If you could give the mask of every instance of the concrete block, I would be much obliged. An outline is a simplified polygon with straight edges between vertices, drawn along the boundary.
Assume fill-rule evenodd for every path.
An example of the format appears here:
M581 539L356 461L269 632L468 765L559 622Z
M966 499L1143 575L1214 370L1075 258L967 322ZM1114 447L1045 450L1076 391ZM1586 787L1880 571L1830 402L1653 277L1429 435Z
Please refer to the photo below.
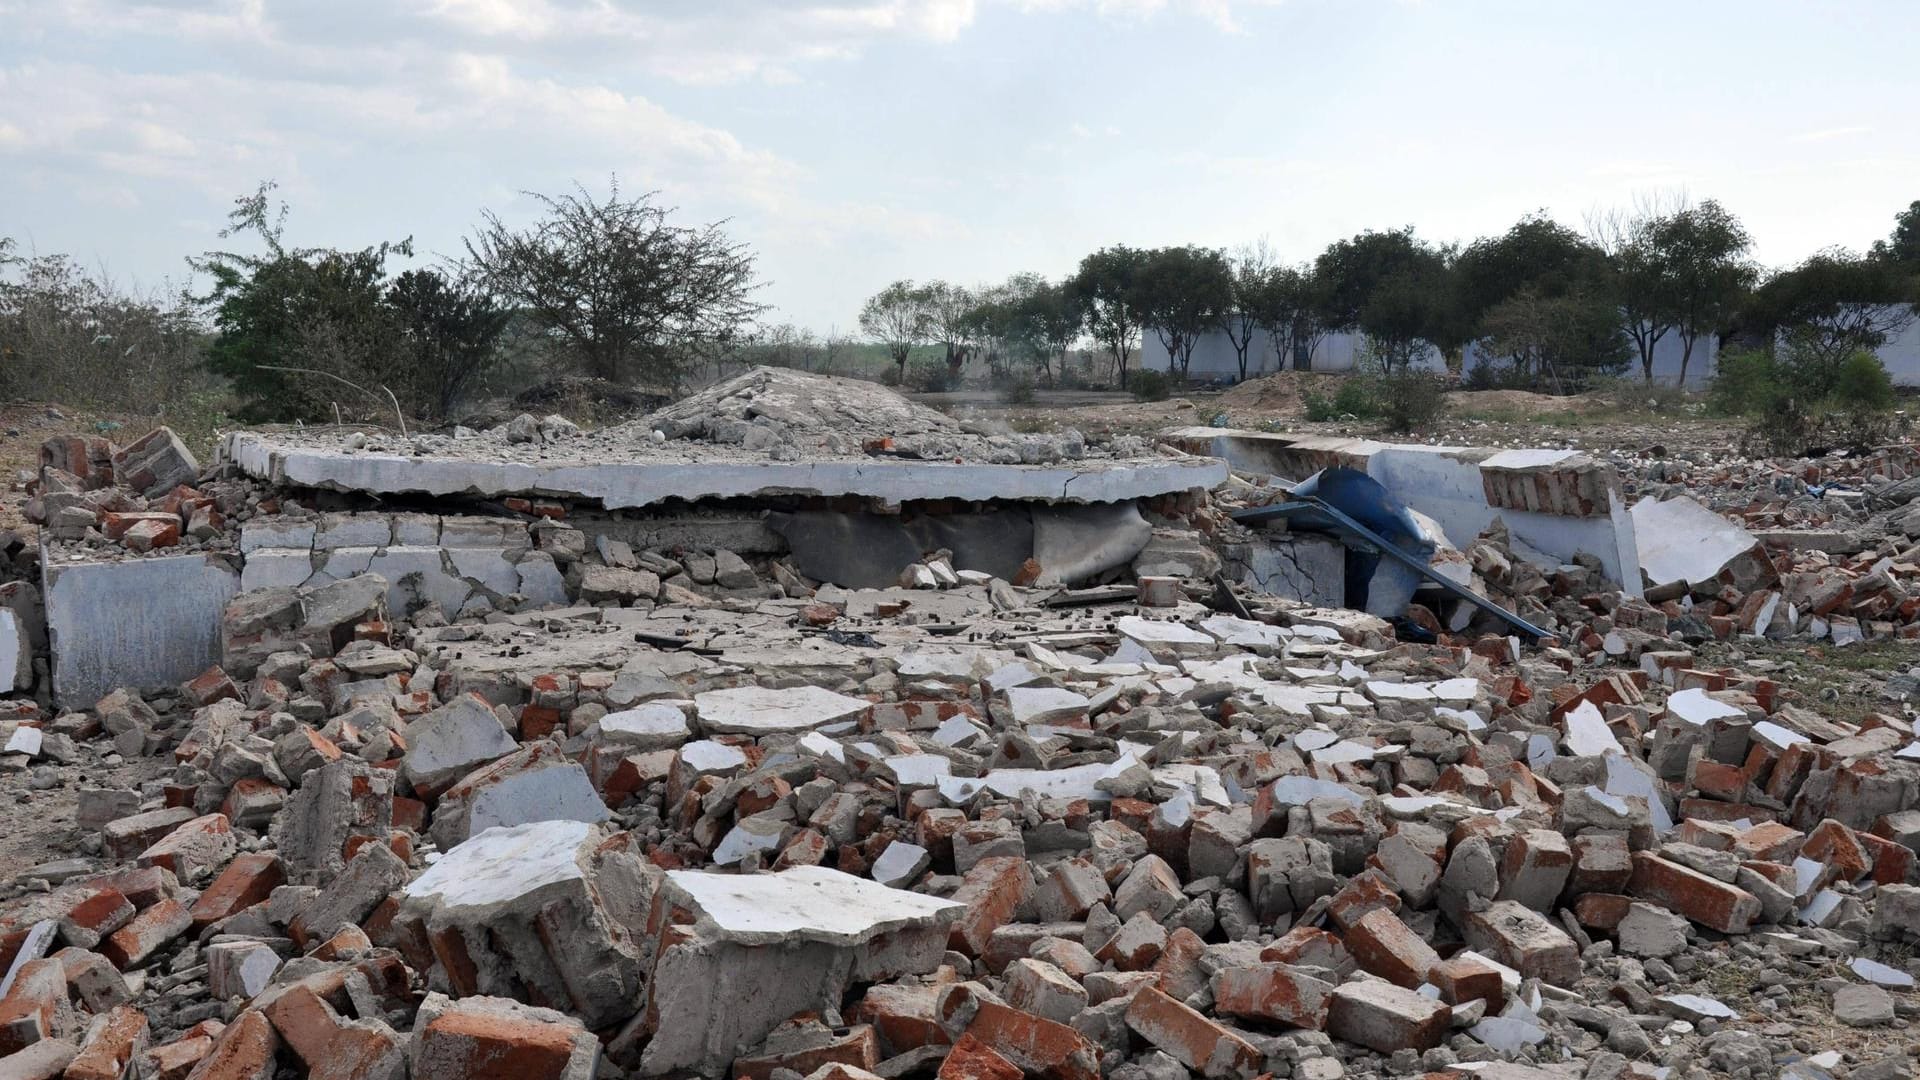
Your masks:
M1335 987L1328 1004L1327 1031L1334 1037L1386 1055L1406 1048L1422 1052L1439 1045L1450 1031L1451 1009L1438 1001L1383 981L1358 980Z
M519 747L487 703L474 694L459 696L410 725L407 733L409 746L399 771L424 796L432 799L476 768L510 754Z
M563 755L556 743L547 742L530 745L468 774L439 796L430 834L444 851L489 828L516 826L538 821L565 820L599 823L611 815L581 765Z
M239 575L228 562L216 556L184 555L110 562L48 564L44 569L47 622L53 663L54 700L69 708L87 708L116 687L174 686L221 661L220 639L222 611L239 590Z

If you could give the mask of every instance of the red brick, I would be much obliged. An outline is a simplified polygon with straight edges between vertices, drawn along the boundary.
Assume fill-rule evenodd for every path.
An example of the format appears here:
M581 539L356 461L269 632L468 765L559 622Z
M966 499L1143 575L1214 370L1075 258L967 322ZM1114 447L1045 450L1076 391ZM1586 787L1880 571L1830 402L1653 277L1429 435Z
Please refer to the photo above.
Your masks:
M936 991L931 987L896 984L878 984L868 988L864 996L855 1006L849 1018L854 1021L872 1025L889 1057L926 1046L948 1045L952 1040L935 1015Z
M1753 826L1741 833L1734 843L1732 850L1744 860L1758 860L1776 862L1789 861L1798 854L1805 839L1805 834L1778 822L1765 822Z
M1746 933L1760 913L1759 900L1743 890L1646 852L1634 852L1634 873L1628 889L1632 895L1660 904L1700 924L1724 933Z
M1460 1005L1476 999L1486 1001L1490 1011L1499 1009L1504 1004L1505 992L1502 977L1498 969L1474 956L1462 954L1443 961L1432 969L1429 980L1441 991L1442 1000L1451 1005Z
M189 1073L189 1080L271 1080L275 1071L275 1056L279 1046L279 1039L272 1026L260 1011L250 1010L243 1013L227 1026L216 1041L210 1053Z
M283 1041L309 1066L309 1080L360 1080L364 1077L389 1074L389 1069L381 1067L396 1061L404 1054L404 1045L393 1032L365 1024L348 1024L311 985L297 982L278 994L262 1009Z
M1032 888L1032 876L1025 859L1017 856L997 856L984 859L970 869L952 899L968 906L951 927L949 947L973 957L982 956L994 929L1011 921Z
M1428 974L1441 960L1432 947L1417 935L1391 911L1380 908L1368 912L1353 923L1345 938L1346 948L1363 969L1408 989L1414 989L1428 981Z
M135 1056L143 1050L148 1036L148 1019L142 1011L122 1005L96 1019L90 1030L91 1035L64 1073L64 1080L120 1080Z
M1332 933L1313 927L1301 925L1294 927L1262 950L1259 958L1264 962L1279 962L1333 968L1341 968L1349 958L1343 941Z
M203 707L219 700L228 699L239 701L243 700L243 695L233 681L220 666L214 664L182 686L183 693L197 707Z
M136 965L192 927L192 920L188 909L176 899L168 898L141 912L128 924L108 937L98 950L123 971Z
M67 1007L67 981L62 963L55 959L36 959L20 966L7 996L0 1000L0 1059L54 1035Z
M1327 1031L1335 1037L1387 1055L1404 1048L1422 1052L1439 1045L1450 1030L1451 1009L1442 1003L1382 981L1358 980L1338 986L1330 998Z
M944 1060L937 1074L937 1080L1021 1080L1024 1074L1022 1069L975 1037L963 1034Z
M980 1000L974 1016L964 1031L1026 1071L1054 1080L1099 1080L1099 1049L1074 1029L988 1000Z
M1218 1078L1251 1075L1264 1063L1264 1055L1242 1037L1181 1002L1152 987L1145 987L1135 994L1126 1012L1126 1022L1131 1029L1159 1049L1207 1077Z
M1835 871L1840 880L1852 882L1866 875L1872 868L1872 859L1863 844L1856 838L1852 829L1840 822L1829 818L1823 821L1810 832L1801 847L1800 856L1822 862Z
M848 1065L870 1072L880 1061L879 1044L873 1028L867 1025L854 1025L824 1044L795 1052L770 1054L749 1058L737 1058L733 1064L732 1075L738 1080L767 1080L775 1068L787 1068L806 1076L827 1065Z
M1331 984L1298 971L1286 964L1278 962L1222 969L1213 976L1212 987L1216 1010L1225 1014L1317 1030L1324 1028L1329 996L1334 988Z
M117 512L109 511L100 516L100 530L109 540L122 541L135 526L148 522L164 525L171 524L177 537L179 518L177 514L157 511L135 511Z
M180 825L140 854L139 863L143 866L155 866L171 871L182 882L194 881L211 874L232 857L236 844L229 819L224 814L214 813L195 818Z
M559 1077L570 1061L578 1028L463 1007L457 1003L429 1022L421 1032L413 1080L524 1080L531 1077Z
M145 552L175 546L179 543L181 528L178 518L171 518L165 521L149 520L142 521L127 529L122 540L126 547L137 552Z
M1386 877L1378 871L1370 869L1352 878L1334 894L1329 903L1326 915L1343 931L1349 929L1370 910L1384 909L1397 914L1402 905L1397 891Z
M212 1035L185 1036L169 1043L147 1049L141 1057L145 1065L141 1074L155 1080L185 1080L195 1067L211 1052L215 1040Z
M127 924L136 914L135 906L119 891L107 886L89 888L85 897L58 920L60 936L67 944L86 949L96 948L103 939Z
M1593 892L1582 895L1574 902L1572 909L1577 920L1585 927L1611 932L1626 915L1633 901L1631 897L1614 893Z

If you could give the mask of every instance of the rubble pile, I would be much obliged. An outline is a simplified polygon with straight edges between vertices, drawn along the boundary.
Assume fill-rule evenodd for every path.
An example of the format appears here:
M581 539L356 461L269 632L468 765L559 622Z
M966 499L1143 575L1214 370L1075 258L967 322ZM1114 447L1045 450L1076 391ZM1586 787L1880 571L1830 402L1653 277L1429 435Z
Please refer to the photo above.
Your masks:
M0 1023L24 1061L107 1061L159 1076L477 1076L494 1060L526 1061L533 1075L1037 1075L1398 1076L1500 1062L1511 1077L1577 1062L1582 1076L1774 1075L1786 1065L1819 1070L1789 1021L1824 1008L1861 1025L1906 1024L1920 916L1920 742L1898 717L1855 728L1824 720L1760 678L1673 689L1641 670L1593 675L1567 650L1398 645L1378 618L1265 601L1249 621L1195 605L1044 607L1048 594L939 572L946 589L838 590L733 605L557 608L418 627L393 619L378 575L243 593L227 607L223 664L166 696L165 714L128 690L29 730L84 772L108 756L159 755L174 764L140 788L83 787L78 817L98 830L84 854L32 869L0 912L9 978ZM1723 998L1729 968L1754 976L1738 1010ZM1825 988L1811 1007L1786 988L1816 978Z
M1810 630L1792 593L1811 547L1789 560L1710 506L1652 498L1668 529L1639 553L1639 589L1612 580L1620 553L1546 557L1500 520L1434 563L1552 632L1537 642L1420 594L1405 621L1223 585L1220 573L1345 575L1342 545L1233 525L1223 511L1273 497L1265 474L1124 508L1141 535L1120 568L1074 588L962 568L952 551L925 552L888 588L845 588L721 546L637 546L588 525L581 500L520 488L521 505L339 506L348 494L263 477L230 460L203 474L153 435L132 456L85 440L52 446L35 499L81 536L44 543L104 548L104 514L217 514L236 562L203 665L171 686L125 682L85 703L9 699L0 769L54 850L0 886L0 1078L746 1077L752 1080L1435 1077L1492 1080L1890 1080L1911 1075L1920 1005L1920 744L1909 709L1840 715L1717 644ZM980 436L901 404L794 407L815 385L754 372L620 434L674 452L929 454ZM1503 484L1478 510L1572 493L1543 526L1611 536L1613 481L1595 461L1553 456L1548 477L1526 455L1441 465ZM528 419L466 436L511 456L611 453L568 424ZM322 435L386 470L379 438ZM1744 617L1752 596L1770 593L1783 628ZM1262 543L1281 545L1288 569L1259 564Z

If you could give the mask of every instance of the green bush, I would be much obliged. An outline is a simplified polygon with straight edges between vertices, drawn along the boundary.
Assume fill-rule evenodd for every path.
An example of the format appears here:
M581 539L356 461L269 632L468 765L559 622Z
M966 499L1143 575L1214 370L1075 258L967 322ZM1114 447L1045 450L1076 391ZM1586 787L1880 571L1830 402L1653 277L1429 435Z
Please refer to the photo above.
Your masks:
M897 366L889 364L880 374L879 381L882 385L890 387L899 387L902 382L900 370Z
M1830 363L1791 344L1783 350L1743 350L1722 352L1707 398L1716 413L1748 420L1747 442L1775 455L1791 455L1826 447L1866 448L1894 439L1905 425L1894 409L1896 400L1892 382L1882 362L1870 352L1859 351Z
M1363 419L1381 416L1378 388L1382 380L1389 377L1374 375L1355 375L1341 378L1333 394L1327 395L1312 389L1303 392L1303 403L1308 421L1325 422L1348 418Z
M907 384L910 389L924 393L941 393L954 389L954 379L948 367L942 362L912 364L907 373Z
M1377 410L1391 432L1406 433L1431 424L1444 410L1444 385L1441 379L1424 372L1403 370L1381 377L1377 384Z
M1161 371L1150 369L1140 369L1129 374L1127 388L1136 401L1162 401L1171 397L1173 389L1173 381L1170 375Z
M1031 405L1036 399L1036 388L1032 376L1023 374L1003 380L999 390L1000 401L1007 405Z
M1867 412L1890 412L1895 406L1895 393L1891 377L1878 357L1869 352L1859 351L1851 354L1841 362L1835 377L1832 401L1844 409Z

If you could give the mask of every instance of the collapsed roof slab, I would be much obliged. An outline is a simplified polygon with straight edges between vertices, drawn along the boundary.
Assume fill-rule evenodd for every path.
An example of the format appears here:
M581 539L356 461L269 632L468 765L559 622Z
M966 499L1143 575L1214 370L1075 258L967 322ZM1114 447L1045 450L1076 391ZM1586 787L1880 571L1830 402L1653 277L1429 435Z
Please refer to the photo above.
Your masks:
M1383 443L1374 440L1194 427L1164 431L1160 440L1189 453L1224 458L1234 468L1299 481L1327 467L1343 466L1367 473L1409 507L1437 521L1453 545L1464 550L1498 517L1505 522L1513 539L1564 562L1583 551L1599 559L1604 577L1634 597L1642 591L1633 519L1613 469L1578 451L1552 449L1502 450L1480 447Z
M655 449L639 442L621 445L616 459L608 460L609 447L587 441L515 460L491 454L493 443L479 443L468 453L459 440L444 440L431 452L412 454L350 449L343 439L299 433L238 432L226 437L221 455L252 477L279 484L384 495L544 496L595 500L608 509L636 508L666 502L793 495L874 498L892 503L936 499L1102 503L1153 497L1213 486L1227 479L1227 464L1207 458L1090 458L1035 466L848 456L777 462L744 450L713 448L712 453L693 452L676 445Z

